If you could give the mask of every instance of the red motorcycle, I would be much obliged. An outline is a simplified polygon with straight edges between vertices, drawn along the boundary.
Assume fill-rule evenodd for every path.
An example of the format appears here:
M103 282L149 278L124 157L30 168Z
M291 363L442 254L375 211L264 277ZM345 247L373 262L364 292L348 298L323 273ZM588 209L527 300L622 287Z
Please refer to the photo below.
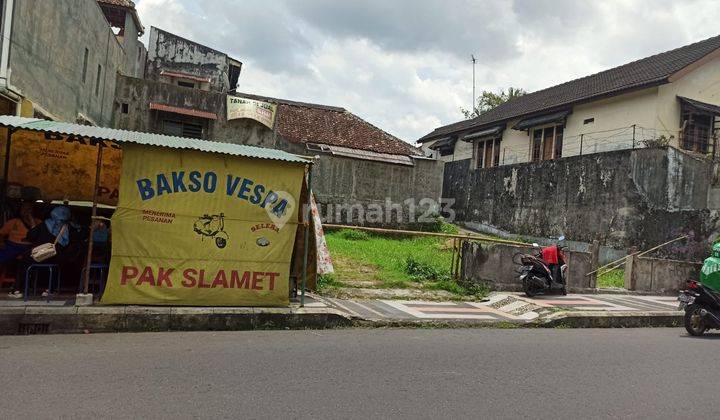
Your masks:
M512 260L517 264L521 266L518 271L520 281L522 282L524 291L529 298L539 294L549 294L558 293L563 295L567 295L566 281L567 261L563 246L558 244L565 239L563 235L557 239L558 243L542 248L537 244L532 244L536 248L540 248L537 254L526 254L518 253Z

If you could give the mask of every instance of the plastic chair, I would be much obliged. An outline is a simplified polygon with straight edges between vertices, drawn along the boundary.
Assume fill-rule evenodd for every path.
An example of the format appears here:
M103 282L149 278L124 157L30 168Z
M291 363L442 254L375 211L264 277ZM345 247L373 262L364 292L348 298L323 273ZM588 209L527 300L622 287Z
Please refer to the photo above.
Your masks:
M109 264L99 263L91 263L89 268L90 270L89 283L88 287L98 285L99 285L100 290L99 292L101 296L104 291L105 285L105 277L109 268ZM84 267L81 271L80 279L78 285L78 292L81 292L83 289L83 284L86 268ZM93 271L99 272L99 277L96 277L98 281L93 283ZM95 291L95 288L92 289Z
M27 267L25 274L25 282L24 301L27 302L29 297L29 282L30 272L35 268L36 274L33 284L33 294L36 295L37 293L37 271L40 269L47 269L49 274L48 279L48 284L47 291L48 289L47 301L49 304L50 300L50 293L52 290L52 284L55 271L57 270L58 274L58 291L59 289L59 266L56 264L46 264L39 263L33 264Z

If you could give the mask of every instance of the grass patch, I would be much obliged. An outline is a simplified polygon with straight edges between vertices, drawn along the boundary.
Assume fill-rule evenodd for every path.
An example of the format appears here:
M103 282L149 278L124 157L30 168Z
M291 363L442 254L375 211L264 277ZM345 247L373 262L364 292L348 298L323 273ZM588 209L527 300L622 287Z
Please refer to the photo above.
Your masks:
M624 288L624 269L615 269L608 272L598 276L597 281L597 288Z
M324 275L319 275L317 279L317 290L320 292L335 288L342 287L342 283L337 280L334 275L330 274L326 274Z
M450 270L452 255L452 249L447 246L445 238L404 236L400 237L383 236L368 232L344 230L326 232L327 243L334 262L335 271L332 286L361 284L365 287L370 284L377 288L413 288L431 290L444 290L460 295L470 295L483 296L487 294L487 289L483 286L463 286L452 280Z

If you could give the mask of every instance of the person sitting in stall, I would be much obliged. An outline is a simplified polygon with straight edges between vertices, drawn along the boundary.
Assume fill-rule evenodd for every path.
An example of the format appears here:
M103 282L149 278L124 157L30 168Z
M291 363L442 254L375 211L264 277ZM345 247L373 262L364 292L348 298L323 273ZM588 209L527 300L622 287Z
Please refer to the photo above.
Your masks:
M31 249L31 244L25 240L29 230L33 228L42 222L33 215L33 202L23 202L20 207L19 216L8 220L0 229L0 237L5 241L4 246L0 251L0 264L6 264Z
M48 243L55 243L57 239L56 248L57 254L53 257L44 261L43 264L56 264L60 265L61 271L63 266L72 261L77 255L75 244L79 241L74 233L76 229L70 229L71 212L69 208L64 206L57 206L51 212L50 217L27 232L26 240L33 247ZM23 295L21 291L24 285L24 276L19 271L13 290L10 294L11 297L22 299ZM22 273L34 261L28 256L23 262ZM46 290L43 294L45 297L50 291Z
M0 265L12 260L30 249L30 244L25 239L28 231L40 223L40 220L34 217L33 212L33 206L31 202L23 202L20 208L19 216L8 220L0 229L0 237L5 240L5 244L4 248L0 250Z
M110 250L110 230L104 221L100 220L95 220L92 222L93 226L93 262L98 262L106 264L109 262Z

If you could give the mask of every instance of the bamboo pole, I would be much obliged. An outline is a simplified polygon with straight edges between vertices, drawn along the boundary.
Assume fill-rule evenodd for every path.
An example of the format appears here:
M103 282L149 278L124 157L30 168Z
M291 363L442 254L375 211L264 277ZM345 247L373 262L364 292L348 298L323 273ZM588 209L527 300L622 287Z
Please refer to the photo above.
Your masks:
M588 276L598 272L609 267L611 267L602 274L604 274L618 267L627 259L631 257L635 256L639 257L675 242L684 239L688 238L688 235L684 235L679 237L656 246L645 251L633 253L614 261L607 264L585 275Z
M531 247L532 244L522 242L507 240L492 238L480 235L456 234L449 234L433 232L428 232L404 230L377 228L350 225L328 224L323 224L323 228L332 229L353 229L380 233L419 236L430 236L450 238L465 239L495 243L507 244L525 247Z

